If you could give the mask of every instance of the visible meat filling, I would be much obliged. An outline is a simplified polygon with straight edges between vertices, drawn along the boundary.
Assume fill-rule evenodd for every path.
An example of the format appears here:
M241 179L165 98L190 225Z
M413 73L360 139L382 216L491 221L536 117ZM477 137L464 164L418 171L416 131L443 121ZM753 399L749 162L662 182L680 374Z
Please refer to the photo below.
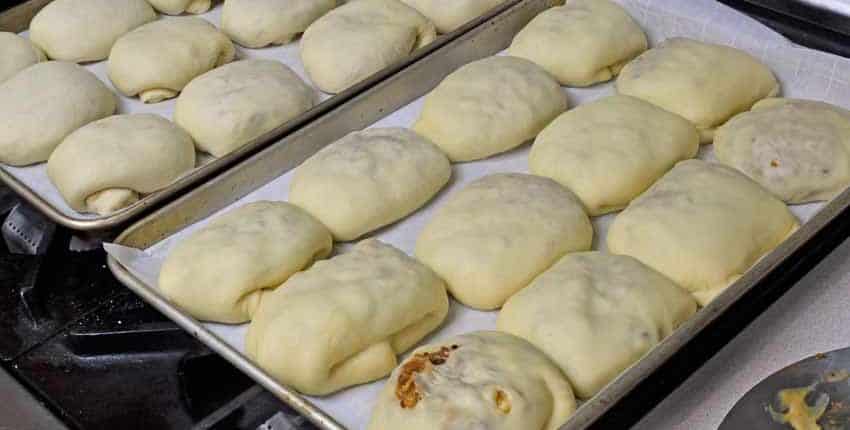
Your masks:
M509 414L512 408L510 400L508 396L504 391L500 390L496 390L494 396L494 400L496 404L497 409L501 412L505 414Z
M401 408L414 408L418 402L422 398L422 394L418 389L415 378L417 373L429 371L434 366L438 366L444 364L449 357L451 351L457 349L459 345L452 345L451 347L443 346L438 351L432 352L424 352L416 354L407 361L402 367L395 392L396 396L399 399Z

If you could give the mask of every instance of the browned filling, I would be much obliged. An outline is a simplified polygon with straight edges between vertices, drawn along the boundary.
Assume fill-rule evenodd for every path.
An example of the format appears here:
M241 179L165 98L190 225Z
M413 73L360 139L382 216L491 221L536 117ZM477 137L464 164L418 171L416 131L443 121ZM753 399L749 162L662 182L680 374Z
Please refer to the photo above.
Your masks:
M438 351L432 352L424 352L416 354L403 364L399 377L395 393L400 402L401 408L413 408L423 396L419 391L415 380L415 376L418 372L422 372L430 370L432 366L436 366L444 364L449 357L451 351L458 348L457 344L450 347L443 346Z
M510 413L511 409L511 403L507 395L504 391L496 389L494 396L494 400L496 404L497 409L503 413L506 414Z

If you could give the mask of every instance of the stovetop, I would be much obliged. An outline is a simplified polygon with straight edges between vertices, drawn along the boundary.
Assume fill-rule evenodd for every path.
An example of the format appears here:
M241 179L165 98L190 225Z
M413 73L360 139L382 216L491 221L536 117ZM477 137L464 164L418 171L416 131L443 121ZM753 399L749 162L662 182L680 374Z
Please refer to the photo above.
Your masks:
M99 247L88 251L71 251L72 233L66 229L50 227L38 231L50 237L49 246L26 240L13 248L38 248L42 255L15 254L0 240L0 364L7 374L0 370L0 402L6 394L8 375L12 377L67 427L75 429L119 428L124 429L311 429L315 428L252 381L120 285L105 267L105 254ZM850 57L850 19L832 11L801 12L800 8L838 0L720 0L761 20L800 44ZM597 428L628 428L738 332L749 320L739 319L702 340L697 348L680 354L655 377L651 386L642 386L605 416ZM4 220L14 204L0 188L0 220ZM775 296L751 308L753 319ZM36 222L38 217L20 207L17 214ZM18 2L0 4L0 10ZM5 421L0 415L0 429Z

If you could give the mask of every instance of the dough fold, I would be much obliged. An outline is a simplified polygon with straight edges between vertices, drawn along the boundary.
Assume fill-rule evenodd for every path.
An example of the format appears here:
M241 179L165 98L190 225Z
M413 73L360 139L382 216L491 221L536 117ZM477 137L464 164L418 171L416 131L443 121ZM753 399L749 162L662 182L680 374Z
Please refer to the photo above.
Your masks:
M447 183L451 175L451 167L447 158L435 145L410 130L401 128L375 128L351 133L318 152L296 169L291 183L289 200L317 217L332 231L335 239L344 241L353 240L369 232L403 218L425 204Z
M389 374L397 363L397 355L405 351L440 324L448 312L448 300L443 283L432 271L397 249L375 240L366 240L353 247L351 251L318 263L308 270L294 275L276 290L264 297L250 325L246 342L246 351L251 358L279 381L309 395L326 395L347 387L376 380Z
M441 33L448 33L484 14L504 2L503 0L403 0L403 2L419 11L436 25L437 31Z
M194 14L201 14L210 10L212 5L212 0L147 0L155 9L162 13L170 15L179 15L183 13Z
M7 32L0 32L0 52L2 52L3 60L0 64L0 84L27 67L46 60L45 55L41 49L34 45L28 40L16 34Z
M775 248L797 229L798 221L781 200L741 173L724 165L697 160L686 160L679 163L617 216L610 227L607 238L608 249L611 253L630 255L665 275L682 287L691 292L701 305L706 305L742 275L763 256Z
M717 130L714 144L716 157L723 163L741 171L787 203L796 204L831 199L850 185L850 112L837 106L815 101L792 99L769 98L757 103L751 111L737 115Z
M436 144L455 162L477 160L510 150L532 139L550 122L567 108L567 100L558 83L544 70L528 60L505 56L496 56L469 63L448 76L425 97L424 105L413 129Z
M113 116L87 124L66 137L51 155L47 163L47 171L50 179L71 208L79 212L91 212L106 215L138 200L139 195L153 192L165 187L195 167L195 152L191 137L173 123L155 114L130 114Z
M576 409L576 402L569 383L555 365L540 351L524 340L509 334L493 331L479 331L461 335L418 348L395 369L378 397L368 429L373 430L399 429L416 430L482 429L493 430L554 430L563 425Z
M692 121L700 132L702 143L711 143L716 128L738 113L748 110L758 101L764 98L777 95L780 90L779 84L769 68L745 52L734 48L702 42L685 38L671 38L644 53L625 66L618 77L616 84L619 93L643 99Z
M526 339L550 357L565 374L579 397L590 398L669 335L696 311L698 305L690 295L667 278L631 257L605 254L598 252L568 254L548 270L539 276L527 287L510 298L499 313L498 324L499 329Z
M0 84L0 162L20 166L46 161L58 144L69 134L87 123L109 116L116 111L117 99L114 93L92 73L73 63L52 61L32 65Z
M107 58L114 43L124 34L144 24L155 20L157 15L151 6L144 0L54 0L46 5L32 20L29 27L30 37L33 43L41 48L51 59L76 62L98 61Z
M646 189L679 161L696 156L699 148L699 136L695 127L688 121L642 100L627 96L615 95L579 106L563 114L546 127L537 137L529 155L529 165L531 173L552 178L575 193L582 200L590 215L595 216L621 209Z
M358 0L349 2L331 11L315 21L304 32L301 39L301 57L306 71L312 80L322 91L334 94L344 90L406 57L413 51L432 42L436 36L435 25L415 10L397 0Z
M251 48L259 48L269 45L279 45L288 43L292 41L316 20L337 6L337 0L225 0L222 15L222 30L231 37L233 41L243 46Z
M219 67L194 79L183 89L176 102L174 117L175 122L191 134L199 150L221 157L237 149L293 119L312 108L318 101L317 92L300 79L291 69L278 61L257 59L238 61Z
M579 200L568 190L550 179L531 175L514 173L499 173L478 179L448 198L421 232L416 244L416 256L445 280L452 295L459 301L473 308L488 310L499 308L512 295L527 285L537 276L566 253L589 250L592 244L593 228Z
M556 77L561 84L570 86L583 87L610 80L617 75L624 65L647 49L648 43L644 32L622 7L609 0L569 0L565 6L548 9L535 17L525 28L516 35L508 51L511 55L531 60Z
M126 34L115 43L109 56L108 65L108 74L115 87L127 97L138 96L144 103L155 103L175 96L194 78L218 66L231 62L235 55L235 49L230 39L204 19L193 17L178 17L153 22L142 26Z

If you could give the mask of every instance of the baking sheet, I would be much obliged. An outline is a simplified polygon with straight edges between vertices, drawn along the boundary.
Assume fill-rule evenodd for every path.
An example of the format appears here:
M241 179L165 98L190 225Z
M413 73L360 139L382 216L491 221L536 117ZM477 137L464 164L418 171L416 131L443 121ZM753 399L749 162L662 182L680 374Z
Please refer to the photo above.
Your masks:
M652 44L671 36L683 36L740 47L760 58L772 68L781 82L785 96L823 100L850 108L850 86L843 78L850 69L850 61L792 45L783 38L755 21L711 0L616 0L628 9L647 31ZM448 196L472 180L487 174L506 171L526 172L529 146L525 146L487 160L453 165L453 180L433 201L407 218L372 235L411 254L416 238L436 207ZM326 398L308 398L318 407L348 428L357 429L366 427L375 397L384 381L378 382L348 389ZM177 240L206 224L209 218L191 226L143 251L114 245L106 245L107 251L147 285L155 285L160 265L169 249ZM447 319L443 326L423 343L465 332L495 327L496 312L475 311L453 302ZM257 200L285 200L291 176L291 172L256 190L223 211ZM376 123L372 127L410 126L418 115L422 102L420 98ZM231 326L205 323L206 327L236 349L242 352L247 325ZM586 89L564 89L573 106L613 93L613 86L609 83ZM594 218L595 233L594 249L604 249L604 238L614 214ZM810 204L791 207L792 211L803 221L810 219L825 204ZM701 148L700 158L713 159L711 145ZM349 245L341 245L339 251Z
M102 218L102 216L90 213L81 213L74 210L66 203L56 188L50 181L47 174L46 163L41 163L29 166L21 167L0 165L1 168L12 175L27 186L66 216L86 220ZM331 95L321 92L308 78L299 54L299 40L288 44L257 49L245 48L235 43L236 51L236 60L261 58L277 60L288 66L315 90L319 96L319 101L330 99ZM114 87L107 74L107 60L83 64L85 68L92 72L101 80L118 96L119 102L116 114L155 113L172 121L176 98L153 104L145 104L136 97L126 97ZM205 14L193 15L207 20L220 29L222 4L218 1L214 8ZM216 159L198 151L198 166ZM167 20L176 18L172 16L161 14L159 19ZM28 30L19 34L28 38Z

